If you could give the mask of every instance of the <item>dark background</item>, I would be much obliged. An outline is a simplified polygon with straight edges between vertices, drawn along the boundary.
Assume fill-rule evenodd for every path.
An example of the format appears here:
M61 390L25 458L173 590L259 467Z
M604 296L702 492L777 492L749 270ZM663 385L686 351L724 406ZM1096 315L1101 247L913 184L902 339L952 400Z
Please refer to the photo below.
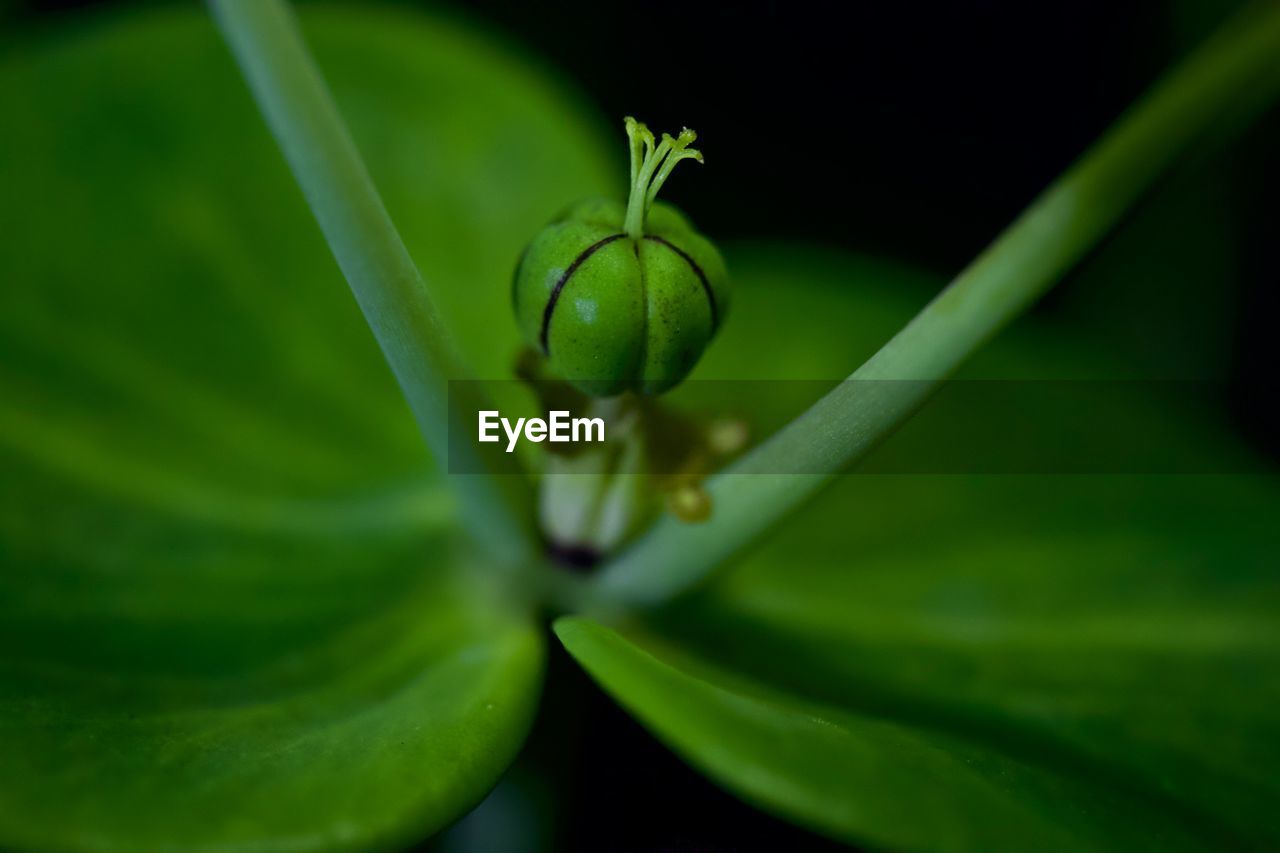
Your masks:
M658 130L695 126L709 166L683 169L663 195L694 214L701 230L719 239L784 237L900 257L948 276L961 268L1125 109L1174 60L1206 35L1232 4L1219 2L960 0L925 2L627 4L485 0L452 8L557 69L606 117L634 114ZM1178 170L1078 272L1036 310L1045 317L1091 330L1091 338L1149 374L1170 378L1225 378L1229 390L1219 402L1242 431L1276 459L1280 424L1273 393L1277 346L1271 330L1279 304L1280 173L1271 153L1280 141L1280 118L1275 111L1225 151L1201 152ZM529 848L650 850L821 849L827 844L740 804L681 763L598 691L562 653L553 653L543 709L525 754L490 802L443 841L444 847L528 843ZM61 14L83 14L76 6L125 6L124 0L0 0L5 27L55 27Z

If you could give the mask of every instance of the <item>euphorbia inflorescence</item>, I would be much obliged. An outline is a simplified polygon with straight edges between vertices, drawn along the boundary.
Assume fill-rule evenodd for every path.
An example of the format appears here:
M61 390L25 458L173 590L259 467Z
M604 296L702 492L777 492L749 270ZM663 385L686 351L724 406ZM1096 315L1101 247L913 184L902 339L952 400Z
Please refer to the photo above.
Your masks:
M631 187L627 206L613 200L591 199L579 203L533 238L516 271L513 301L518 322L528 342L547 358L555 372L581 390L594 396L612 396L629 390L651 395L671 389L688 375L724 319L728 304L727 270L719 253L675 208L654 200L680 160L703 158L700 152L689 147L697 135L686 128L676 138L664 133L659 144L646 126L627 116L625 124L630 143Z

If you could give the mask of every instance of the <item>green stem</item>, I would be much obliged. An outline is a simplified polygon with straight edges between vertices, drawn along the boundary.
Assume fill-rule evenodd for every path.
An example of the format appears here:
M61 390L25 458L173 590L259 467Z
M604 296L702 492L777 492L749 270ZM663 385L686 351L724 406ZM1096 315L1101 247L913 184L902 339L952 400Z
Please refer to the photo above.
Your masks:
M407 399L427 443L440 467L447 467L451 454L471 453L470 442L456 442L451 451L448 439L451 412L475 411L475 406L448 406L448 380L465 377L422 280L384 206L286 4L280 0L209 0L209 5L344 274ZM526 560L533 546L531 497L527 482L516 476L456 475L449 478L460 495L467 524L501 562ZM489 458L480 461L485 470L495 470L499 463ZM475 383L459 383L454 389L473 388ZM455 428L469 431L474 425L458 423ZM474 463L463 470L480 470Z
M921 405L934 388L991 336L1045 292L1097 243L1176 157L1207 132L1245 95L1259 109L1276 95L1280 74L1275 73L1280 52L1280 4L1270 2L1246 8L1135 106L1082 159L1049 188L1005 232L887 344L843 383L769 440L707 484L716 506L710 521L692 526L664 516L649 533L597 577L595 596L602 601L644 603L664 600L697 582L831 481L838 471L860 457ZM780 471L823 471L831 474L769 474ZM925 380L916 382L861 382L880 379ZM1270 88L1258 98L1258 87Z

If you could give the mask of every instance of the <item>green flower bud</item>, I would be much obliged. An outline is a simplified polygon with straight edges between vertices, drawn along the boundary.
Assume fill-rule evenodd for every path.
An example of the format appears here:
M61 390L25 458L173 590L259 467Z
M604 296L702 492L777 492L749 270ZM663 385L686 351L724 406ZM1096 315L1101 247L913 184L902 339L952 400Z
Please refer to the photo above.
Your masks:
M628 117L625 126L631 142L631 191L628 206L601 198L581 202L536 236L519 262L514 283L514 304L517 321L527 341L548 359L553 370L580 390L594 396L611 396L628 390L653 395L670 389L689 374L722 322L728 306L727 270L718 251L674 208L653 201L678 162L691 158L702 161L702 154L688 147L697 136L687 128L675 139L665 133L659 145L645 126Z

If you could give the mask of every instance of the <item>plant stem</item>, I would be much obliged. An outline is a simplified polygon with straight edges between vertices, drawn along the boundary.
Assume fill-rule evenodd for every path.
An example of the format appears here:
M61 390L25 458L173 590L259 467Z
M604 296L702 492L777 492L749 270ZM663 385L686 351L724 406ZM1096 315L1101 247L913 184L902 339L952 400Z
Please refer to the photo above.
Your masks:
M209 0L209 5L368 322L407 399L430 449L442 470L448 467L450 454L477 453L469 442L448 443L450 418L476 407L449 406L448 380L465 377L424 284L384 206L320 74L308 52L292 14L283 0ZM465 521L475 534L503 563L524 560L532 553L532 502L528 483L521 477L472 474L447 477L460 494ZM483 471L497 471L498 462L485 457ZM476 383L458 383L454 391L474 387ZM474 428L469 423L454 425L462 431ZM482 470L468 463L463 470Z
M649 603L663 600L693 585L830 482L843 467L858 459L922 404L935 387L997 331L1044 293L1096 244L1176 157L1207 132L1245 95L1259 111L1280 89L1280 3L1269 2L1246 8L1132 108L1080 161L1053 184L989 247L903 329L843 383L773 437L707 484L716 506L710 521L692 526L664 516L651 532L605 569L595 582L595 597L605 602ZM816 474L770 474L779 471L832 472ZM887 379L917 382L861 382Z

